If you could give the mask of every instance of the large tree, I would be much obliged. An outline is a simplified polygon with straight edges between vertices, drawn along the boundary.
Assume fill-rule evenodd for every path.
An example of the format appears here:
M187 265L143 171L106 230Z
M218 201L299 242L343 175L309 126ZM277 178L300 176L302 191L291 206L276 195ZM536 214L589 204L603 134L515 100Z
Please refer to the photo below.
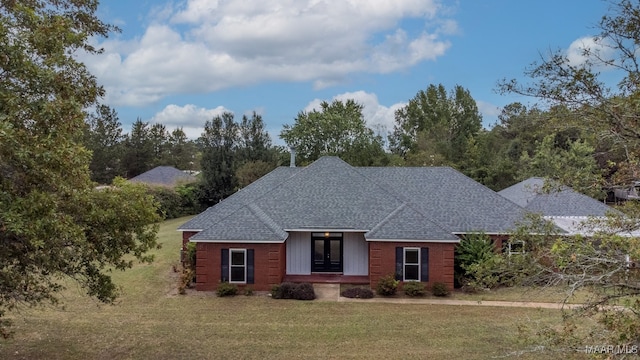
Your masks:
M105 105L99 105L96 109L95 114L89 114L87 120L87 127L85 139L85 145L92 153L92 159L90 164L91 176L92 180L102 184L109 184L117 176L121 176L122 143L125 137L122 132L122 128L116 111Z
M638 180L640 151L640 70L637 57L640 49L640 5L637 1L621 0L613 5L599 23L599 32L591 46L582 48L583 61L577 62L562 51L553 52L532 65L527 72L532 81L523 83L515 80L503 81L499 87L503 91L532 96L540 100L541 106L560 107L568 110L561 113L556 124L589 129L599 142L595 146L603 151L619 154L608 158L615 173L609 180L625 183ZM531 259L537 274L543 276L542 280L556 284L568 284L572 295L577 289L588 293L586 309L575 313L578 317L588 315L594 320L588 331L582 332L568 316L565 329L548 331L556 345L581 343L584 349L584 344L610 344L640 346L640 272L631 266L640 258L640 241L635 236L619 236L619 229L626 233L640 229L640 214L637 203L629 202L623 210L627 216L612 218L609 224L594 224L594 235L587 239L565 236L542 242L532 239L529 243L540 245L531 251ZM578 172L572 172L575 177L583 176Z
M373 130L367 127L362 114L363 106L350 99L345 102L334 100L331 104L325 101L320 104L320 110L313 110L309 112L300 112L296 118L294 125L284 125L280 135L289 147L295 148L300 163L305 164L313 161L324 155L330 155L339 156L344 160L354 166L363 166L378 165L386 159L383 148L383 141L381 137L375 134Z
M125 176L128 178L134 177L151 169L154 167L154 157L155 151L160 149L160 144L154 143L151 138L150 125L148 122L144 122L139 118L132 124L130 133L126 137L124 143L123 168Z
M389 137L391 151L418 165L439 165L443 163L453 165L463 158L469 139L477 134L482 127L482 118L479 112L475 101L471 96L469 91L458 85L449 94L442 84L436 86L431 84L426 91L422 90L404 107L396 111L394 131Z
M107 35L113 28L96 18L97 0L22 1L0 0L0 317L19 304L36 304L48 300L55 302L66 278L75 281L89 294L103 301L112 301L117 294L107 269L123 269L131 266L131 257L124 258L128 253L142 260L149 260L144 252L156 245L155 228L148 226L158 219L152 200L135 187L120 183L115 188L97 192L89 174L90 152L82 145L85 115L84 109L94 106L104 91L75 55L80 52L95 54L100 51L91 46L90 38ZM0 333L4 334L6 320L0 319Z
M234 117L233 113L226 112L219 116L215 116L212 120L206 122L204 131L198 140L202 153L201 165L202 173L200 202L205 205L209 206L213 205L232 194L235 191L237 183L235 176L236 166L236 153L238 142L238 124L234 121Z

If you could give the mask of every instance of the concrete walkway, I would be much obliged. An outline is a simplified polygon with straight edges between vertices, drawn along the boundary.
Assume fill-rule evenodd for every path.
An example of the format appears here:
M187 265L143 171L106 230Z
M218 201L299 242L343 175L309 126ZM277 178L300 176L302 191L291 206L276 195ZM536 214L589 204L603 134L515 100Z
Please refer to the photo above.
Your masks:
M371 299L353 299L340 296L340 284L313 284L317 296L317 300L322 301L347 302L363 302L386 303L409 304L451 305L454 306L483 306L506 307L544 308L547 309L570 309L580 307L580 304L545 303L533 302L497 301L479 301L446 299L420 298L397 298L375 297Z

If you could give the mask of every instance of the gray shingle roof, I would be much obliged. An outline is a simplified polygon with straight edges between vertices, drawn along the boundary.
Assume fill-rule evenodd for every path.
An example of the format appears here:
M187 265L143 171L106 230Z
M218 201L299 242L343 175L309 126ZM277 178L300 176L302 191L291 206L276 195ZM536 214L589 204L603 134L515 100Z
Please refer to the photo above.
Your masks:
M540 213L545 216L578 216L582 217L593 216L604 216L609 212L616 210L599 201L575 191L566 186L562 186L558 189L544 190L545 179L536 177L532 177L505 189L499 192L500 195L523 207L530 212Z
M505 233L512 229L523 213L523 209L480 184L450 168L354 168L336 157L324 157L304 168L279 168L182 225L179 230L202 230L192 240L284 241L287 230L311 228L324 229L350 229L366 231L365 238L374 239L458 240L453 234L474 231L484 231L490 233Z
M130 179L129 181L136 182L145 183L153 185L170 186L174 186L180 183L196 182L196 177L170 166L159 166Z

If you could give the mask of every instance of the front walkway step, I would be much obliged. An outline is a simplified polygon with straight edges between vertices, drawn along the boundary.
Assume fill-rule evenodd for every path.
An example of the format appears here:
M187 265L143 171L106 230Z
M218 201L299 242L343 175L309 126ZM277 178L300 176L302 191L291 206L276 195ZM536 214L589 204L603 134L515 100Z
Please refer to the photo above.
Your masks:
M340 289L340 284L328 283L314 283L313 285L317 300L324 301L338 301L339 297Z

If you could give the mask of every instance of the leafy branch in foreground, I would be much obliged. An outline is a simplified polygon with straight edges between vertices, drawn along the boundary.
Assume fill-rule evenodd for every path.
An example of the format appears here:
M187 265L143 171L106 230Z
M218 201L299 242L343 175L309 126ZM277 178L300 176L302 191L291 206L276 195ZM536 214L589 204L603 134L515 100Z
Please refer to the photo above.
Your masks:
M97 191L89 175L90 152L81 145L86 115L84 110L96 105L98 99L105 92L74 54L96 54L101 51L91 46L89 39L95 36L105 36L116 29L94 17L99 2L91 0L20 1L0 1L0 335L9 336L7 312L20 305L36 305L45 301L55 303L64 279L73 278L88 294L106 302L112 302L118 293L107 272L113 269L126 269L132 264L122 258L130 253L144 262L152 259L144 253L156 246L156 203L139 188L119 181L111 188Z

